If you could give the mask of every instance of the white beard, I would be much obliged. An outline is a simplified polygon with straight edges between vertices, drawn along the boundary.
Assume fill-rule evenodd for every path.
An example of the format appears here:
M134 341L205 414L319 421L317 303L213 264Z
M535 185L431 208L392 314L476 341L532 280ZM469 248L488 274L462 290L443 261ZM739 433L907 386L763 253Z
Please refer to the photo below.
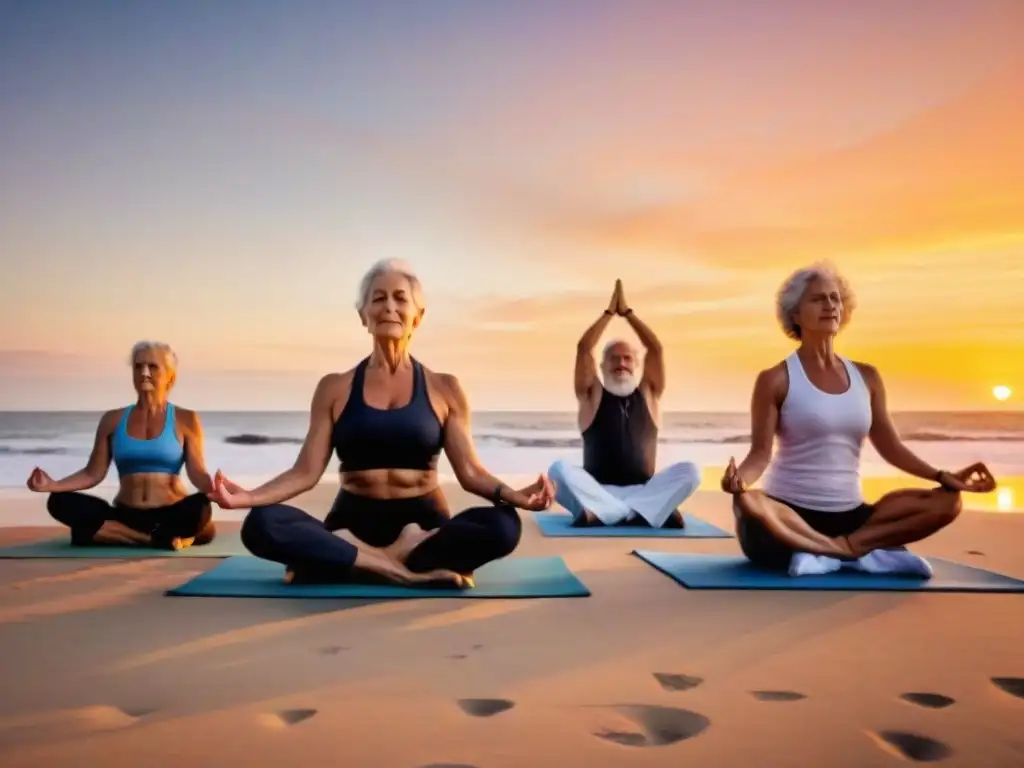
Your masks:
M615 396L624 397L631 395L637 388L639 383L636 375L627 375L629 376L608 377L604 380L603 385L606 390Z

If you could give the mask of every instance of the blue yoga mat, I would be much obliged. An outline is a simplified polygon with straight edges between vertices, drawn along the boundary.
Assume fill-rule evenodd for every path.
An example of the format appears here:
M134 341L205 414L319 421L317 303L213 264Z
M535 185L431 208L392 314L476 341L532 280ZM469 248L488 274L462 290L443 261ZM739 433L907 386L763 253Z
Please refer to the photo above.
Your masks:
M69 534L57 538L0 548L0 558L12 559L49 558L109 559L156 558L170 557L181 558L225 558L235 555L243 555L247 553L241 542L237 531L218 535L212 542L204 545L195 545L179 551L131 546L71 546Z
M845 569L833 574L791 577L787 573L767 570L753 565L745 557L646 551L633 551L636 555L681 585L694 590L787 590L853 591L996 592L1024 592L1024 580L938 558L928 558L933 570L933 577L927 580L919 577L862 573Z
M573 527L571 515L563 513L539 513L534 516L543 535L550 537L618 537L641 538L734 538L733 534L701 519L688 515L684 515L685 528L653 528L642 526L599 526Z
M466 589L351 583L329 584L284 584L284 566L255 557L231 557L211 570L167 592L174 596L293 598L513 598L588 597L591 591L568 569L561 557L527 558L512 558L495 561L478 570L474 575L475 587Z

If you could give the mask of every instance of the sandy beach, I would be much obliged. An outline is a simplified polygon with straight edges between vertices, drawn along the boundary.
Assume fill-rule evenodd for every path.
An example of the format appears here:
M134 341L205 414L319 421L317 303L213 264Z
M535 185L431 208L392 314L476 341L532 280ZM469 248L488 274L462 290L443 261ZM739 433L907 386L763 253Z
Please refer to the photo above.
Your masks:
M902 768L1024 768L1024 0L845 2L436 2L0 3L0 225L0 768ZM418 552L420 565L481 566L472 584L382 585L360 572L343 584L311 584L337 539L278 508L253 525L252 548L298 561L299 578L245 551L238 534L249 510L212 510L218 536L209 542L203 494L264 507L268 482L311 489L289 502L324 520L343 482L383 497L416 485L441 485L452 512L488 506ZM850 562L778 553L766 529L756 560L796 566L773 574L744 560L726 487L770 489L858 551L910 530L947 526L907 552L876 551ZM543 474L562 486L561 501L606 522L662 521L677 506L689 530L579 531L570 517L524 511L518 547L514 514L458 486L529 488ZM71 547L71 530L104 516L104 505L62 494L50 516L42 489L124 500L123 521L154 520L175 477L183 526L149 524L153 549ZM873 503L893 490L957 485L988 492L964 495L959 516L949 493L904 494L857 535ZM378 506L362 537L417 509L416 499ZM170 549L179 532L207 542L186 553Z
M633 765L888 766L923 758L951 766L1018 766L1024 763L1024 700L993 683L992 678L1024 678L1024 602L1022 595L687 591L628 553L635 547L707 553L736 553L736 540L544 538L524 512L524 537L516 556L560 555L593 592L589 598L524 600L306 600L170 598L163 591L216 566L217 560L171 558L132 560L0 560L0 655L6 694L0 703L0 761L4 766L221 765L272 766L293 758L308 766L604 766ZM915 549L1024 578L1024 516L966 511L956 524ZM690 513L730 528L727 498L701 490L687 506ZM54 528L0 528L2 544L52 536ZM321 485L299 502L322 516L335 489ZM0 514L21 516L39 499L4 498ZM939 708L904 700L903 693L936 693L952 700ZM448 489L454 509L472 503L459 489ZM933 739L922 746L895 732Z

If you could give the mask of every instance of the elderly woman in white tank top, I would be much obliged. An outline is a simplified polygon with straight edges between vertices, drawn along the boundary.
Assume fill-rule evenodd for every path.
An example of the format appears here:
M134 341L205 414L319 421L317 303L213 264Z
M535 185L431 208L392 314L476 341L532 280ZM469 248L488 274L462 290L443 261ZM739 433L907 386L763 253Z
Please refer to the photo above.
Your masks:
M961 510L961 492L989 492L995 487L995 480L981 462L953 472L935 468L914 454L901 440L888 412L884 385L878 371L870 365L850 361L834 352L834 339L849 320L856 303L847 282L828 265L816 265L793 272L778 292L777 313L784 332L800 346L782 362L758 374L752 398L751 450L738 466L731 459L720 484L724 491L733 494L738 537L745 555L757 565L788 570L793 575L837 571L845 562L868 572L912 572L928 577L931 572L927 562L903 549L908 544L925 538L954 522ZM861 447L867 437L884 460L905 473L936 482L936 488L896 490L869 504L862 496L859 470ZM749 489L767 471L761 490ZM778 438L778 451L773 458L773 442Z

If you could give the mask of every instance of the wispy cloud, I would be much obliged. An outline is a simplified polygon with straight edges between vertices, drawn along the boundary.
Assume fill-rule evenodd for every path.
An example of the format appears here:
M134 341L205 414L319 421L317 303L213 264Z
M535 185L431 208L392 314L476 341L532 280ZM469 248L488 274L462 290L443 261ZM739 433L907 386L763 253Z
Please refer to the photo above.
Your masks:
M817 153L770 168L747 169L687 194L650 201L617 193L615 186L624 182L613 177L564 192L521 186L501 189L483 201L494 217L505 218L510 225L567 245L566 257L599 252L634 253L648 264L666 264L683 257L721 269L793 264L832 255L876 263L942 247L983 248L1024 243L1024 135L1023 66L1015 62L970 89L850 146ZM687 176L686 165L661 167L659 177L665 185Z

